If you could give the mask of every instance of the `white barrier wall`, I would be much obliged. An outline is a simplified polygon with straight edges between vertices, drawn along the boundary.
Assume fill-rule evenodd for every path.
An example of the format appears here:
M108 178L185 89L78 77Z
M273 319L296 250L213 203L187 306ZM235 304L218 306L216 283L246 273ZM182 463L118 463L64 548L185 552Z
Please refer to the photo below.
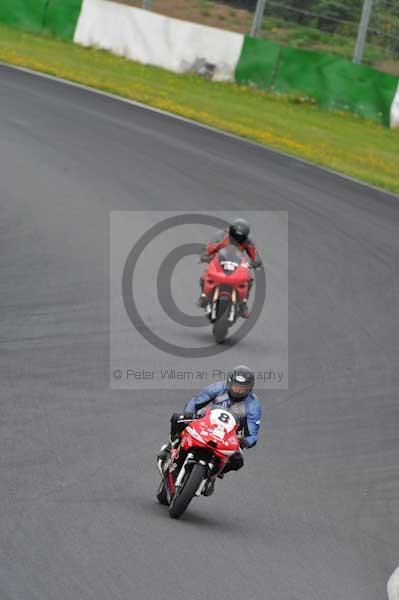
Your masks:
M393 128L398 128L399 126L399 83L397 89L396 94L392 103L390 113L390 127Z
M234 81L234 72L241 53L244 37L240 34L179 20L105 0L83 0L82 8L74 37L75 42L85 46L94 46L145 64L150 64L177 72L186 72L192 69L198 62L205 61L214 65L213 79L221 81Z
M389 600L399 600L399 566L394 573L393 573L388 582L387 586L388 596Z
M91 46L107 50L135 61L156 66L179 73L192 71L206 75L217 81L235 81L235 70L243 48L244 35L167 17L153 12L131 7L108 0L83 0L80 15L75 32L74 41L84 46ZM390 109L390 127L399 127L399 85Z

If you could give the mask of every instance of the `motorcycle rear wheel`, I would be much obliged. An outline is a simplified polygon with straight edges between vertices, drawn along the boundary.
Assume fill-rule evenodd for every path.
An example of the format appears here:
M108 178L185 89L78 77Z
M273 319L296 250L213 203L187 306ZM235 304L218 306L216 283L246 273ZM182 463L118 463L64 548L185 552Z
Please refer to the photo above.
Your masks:
M199 463L195 463L192 467L187 477L180 488L176 492L171 502L169 509L169 514L171 518L178 518L183 514L193 498L201 482L206 476L206 467Z

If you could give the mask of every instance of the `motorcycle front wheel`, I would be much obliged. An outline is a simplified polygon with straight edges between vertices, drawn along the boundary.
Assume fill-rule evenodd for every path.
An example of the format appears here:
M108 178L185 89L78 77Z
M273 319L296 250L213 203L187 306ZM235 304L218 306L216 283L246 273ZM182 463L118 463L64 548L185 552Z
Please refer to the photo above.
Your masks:
M228 319L229 317L231 304L230 299L226 298L220 298L218 302L216 320L213 326L213 334L215 338L216 343L223 343L227 336L229 324Z
M199 463L195 463L192 467L188 475L180 488L176 492L171 502L169 509L169 514L171 518L179 518L184 512L190 503L196 492L201 482L206 476L206 467Z

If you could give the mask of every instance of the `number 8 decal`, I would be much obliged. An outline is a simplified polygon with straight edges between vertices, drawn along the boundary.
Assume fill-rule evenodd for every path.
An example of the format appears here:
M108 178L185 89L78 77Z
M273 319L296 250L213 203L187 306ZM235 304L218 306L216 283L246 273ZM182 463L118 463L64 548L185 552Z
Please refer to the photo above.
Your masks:
M229 422L230 418L229 414L225 413L221 413L219 416L219 420L223 423L227 424Z

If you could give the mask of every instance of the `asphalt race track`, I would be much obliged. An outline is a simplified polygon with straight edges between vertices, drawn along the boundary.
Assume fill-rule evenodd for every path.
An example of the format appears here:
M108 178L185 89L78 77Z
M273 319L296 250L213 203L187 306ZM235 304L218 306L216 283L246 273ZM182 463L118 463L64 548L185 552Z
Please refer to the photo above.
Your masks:
M0 66L1 381L0 436L0 600L205 600L381 600L386 598L386 581L399 562L399 328L398 324L399 220L398 198L250 144L172 118L86 91ZM172 521L153 498L158 479L153 455L167 435L169 415L188 399L182 392L109 391L108 219L110 210L239 210L289 210L289 390L263 393L264 419L259 445L246 455L247 468L220 481L213 498L196 500L181 521Z

